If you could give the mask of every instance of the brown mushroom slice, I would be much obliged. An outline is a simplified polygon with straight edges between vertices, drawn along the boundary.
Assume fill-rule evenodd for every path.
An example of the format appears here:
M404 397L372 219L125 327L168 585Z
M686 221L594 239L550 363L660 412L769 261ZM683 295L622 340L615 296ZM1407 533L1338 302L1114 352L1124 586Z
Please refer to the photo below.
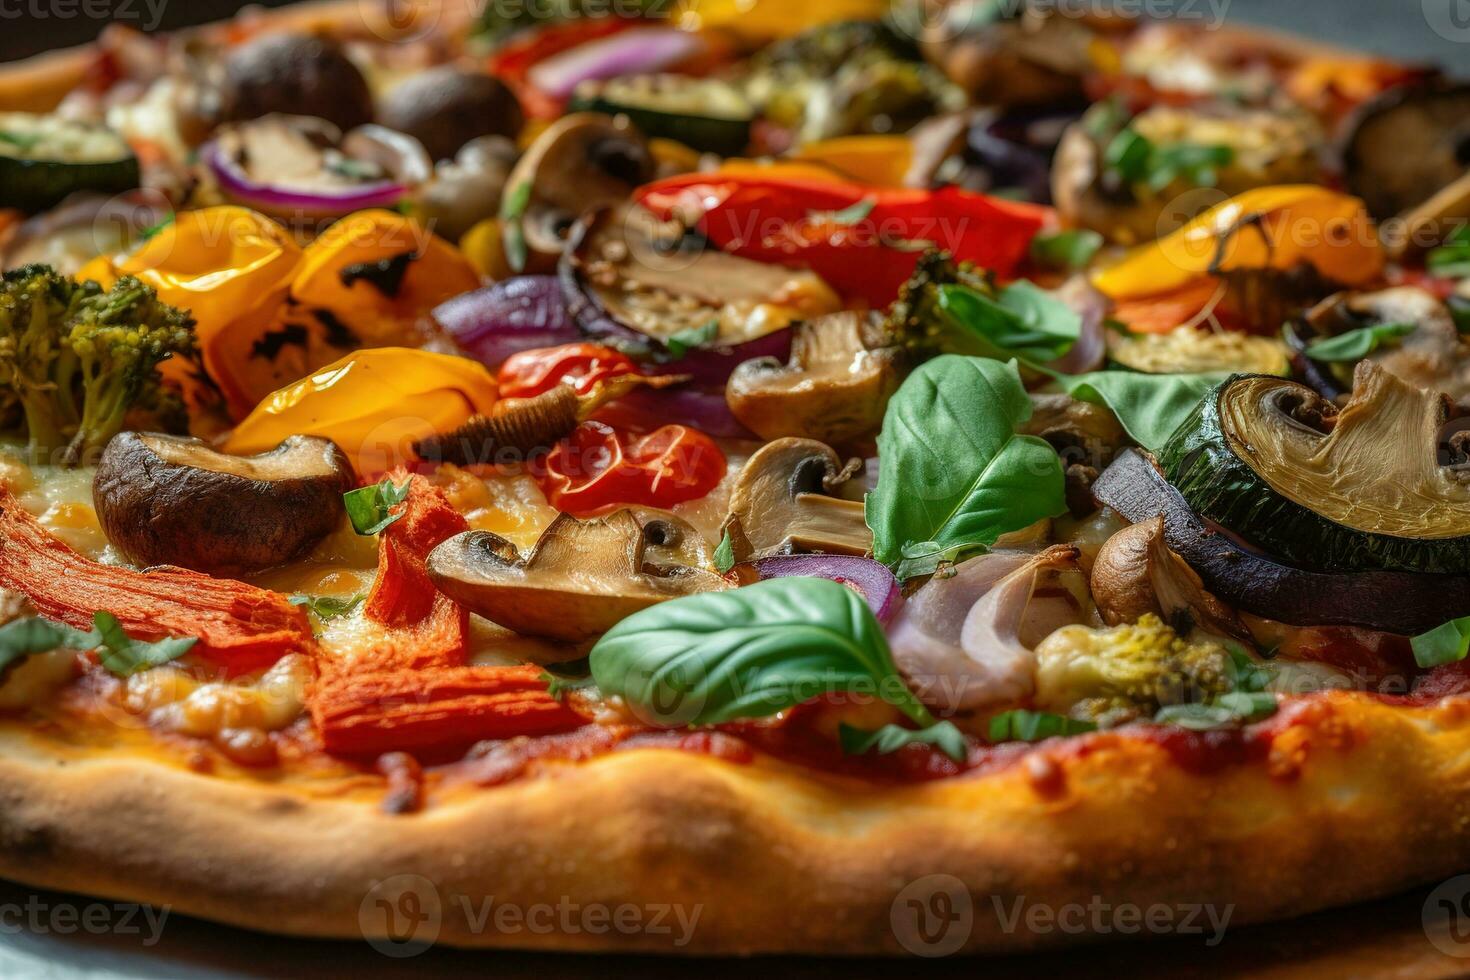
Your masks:
M831 448L815 440L784 438L769 443L747 460L731 493L730 509L723 528L729 536L734 560L740 563L771 555L804 552L863 555L872 550L872 535L865 522L862 503L829 495L851 476L852 465L846 466Z
M199 440L169 435L127 432L115 437L104 451L93 482L94 504L104 533L129 561L141 566L169 564L217 575L243 575L283 564L302 555L338 526L343 515L342 494L356 482L349 460L332 441L317 437L294 435L266 453L249 457L227 456Z
M224 61L220 97L222 117L227 121L247 120L278 112L323 118L345 129L370 122L374 111L372 95L367 80L339 44L327 38L300 34L281 33L262 36L233 49Z
M1349 189L1364 200L1374 219L1385 220L1415 207L1460 178L1470 166L1470 83L1451 83L1438 80L1425 85L1396 87L1361 108L1344 146L1343 163Z
M1415 329L1395 342L1381 346L1366 358L1417 388L1443 392L1457 401L1470 397L1470 351L1456 326L1452 312L1446 304L1427 290L1413 286L1399 286L1370 292L1334 294L1306 314L1306 321L1318 332L1329 336L1372 325L1411 324ZM1341 365L1341 377L1346 378L1352 365Z
M382 125L417 138L435 161L450 158L471 139L491 135L514 138L524 123L524 114L516 96L503 81L492 75L454 65L442 65L424 70L389 89L380 101L379 118Z
M766 440L792 436L839 444L872 436L880 427L888 401L898 386L900 349L886 345L881 318L873 313L841 312L802 323L794 331L790 361L784 365L773 358L750 359L737 367L727 383L726 396L730 409L741 423Z
M680 596L727 588L729 583L714 573L688 565L660 563L678 552L669 542L697 532L670 515L622 509L604 517L580 520L563 513L542 534L529 555L522 557L513 544L490 532L470 531L449 539L429 554L428 574L440 590L475 613L518 633L572 642L591 640L638 610Z
M1198 573L1165 544L1163 516L1128 526L1110 537L1096 557L1091 572L1091 594L1106 625L1135 624L1144 614L1156 614L1183 637L1197 627L1219 635L1249 638L1249 633L1233 611L1205 589Z
M508 252L512 250L511 238L519 232L532 260L527 266L539 266L549 271L549 264L564 251L567 232L581 215L625 201L634 188L654 178L654 162L643 137L624 117L616 118L596 113L576 113L562 118L547 128L519 160L505 184L506 235ZM519 208L519 199L526 194L524 209Z

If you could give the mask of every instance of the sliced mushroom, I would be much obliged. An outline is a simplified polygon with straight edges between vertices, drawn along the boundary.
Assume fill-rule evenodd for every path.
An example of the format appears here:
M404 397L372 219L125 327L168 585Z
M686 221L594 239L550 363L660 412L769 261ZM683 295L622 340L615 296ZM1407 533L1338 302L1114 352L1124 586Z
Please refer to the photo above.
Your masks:
M1470 166L1470 83L1455 83L1438 80L1422 85L1396 87L1359 109L1343 149L1343 165L1350 190L1363 199L1375 219L1385 220L1415 207L1460 178Z
M946 6L934 23L921 25L920 46L926 58L936 65L977 104L1017 107L1066 104L1082 99L1084 77L1095 69L1090 54L1097 40L1092 23L1071 16L1049 15L1036 8L1018 7L1018 16L995 16L994 7L981 0L966 0Z
M1198 574L1179 556L1168 548L1164 538L1164 517L1158 516L1119 531L1110 538L1097 555L1091 573L1091 592L1104 621L1109 626L1136 623L1144 614L1155 614L1182 636L1186 636L1196 627L1219 635L1249 638L1249 633L1232 610L1206 591Z
M1442 245L1453 232L1470 223L1470 166L1463 175L1403 215L1403 230L1397 241L1385 237L1391 256L1397 259L1413 258L1428 250Z
M864 555L872 549L872 535L865 522L862 503L830 495L853 475L853 463L846 466L830 447L810 439L784 438L768 443L747 461L732 491L729 514L724 525L737 563L772 555L801 552Z
M560 118L543 132L520 159L506 183L506 193L513 200L529 184L529 196L523 214L508 216L506 234L511 237L519 227L530 257L549 272L549 264L564 251L567 232L583 214L625 201L634 188L654 177L654 161L641 134L624 117L615 118L595 113L577 113Z
M294 435L269 452L250 457L228 456L195 439L158 434L125 432L114 438L103 453L94 480L94 504L102 527L111 542L135 565L176 565L216 575L242 575L286 563L302 555L340 524L343 513L341 496L356 481L349 460L332 441L317 437Z
M270 34L236 47L225 61L220 100L224 120L249 120L273 113L292 113L324 119L346 129L372 121L373 99L365 77L338 44L328 39L300 34Z
M794 330L791 358L785 365L773 358L752 359L739 365L728 380L726 396L731 411L741 423L767 440L790 436L840 444L873 436L880 427L888 401L898 386L900 350L886 344L881 318L875 313L841 312L802 323Z
M681 563L698 534L693 528L672 515L649 511L621 510L604 517L580 520L563 513L544 531L529 555L522 556L513 544L493 533L473 530L451 538L431 552L426 568L439 590L477 614L519 633L573 642L591 640L631 614L659 602L689 594L728 588L728 583L715 573Z
M1083 463L1100 468L1105 467L1119 447L1127 443L1128 437L1114 414L1103 406L1080 401L1065 393L1031 393L1032 414L1019 430L1021 434L1038 436L1048 442L1067 463Z

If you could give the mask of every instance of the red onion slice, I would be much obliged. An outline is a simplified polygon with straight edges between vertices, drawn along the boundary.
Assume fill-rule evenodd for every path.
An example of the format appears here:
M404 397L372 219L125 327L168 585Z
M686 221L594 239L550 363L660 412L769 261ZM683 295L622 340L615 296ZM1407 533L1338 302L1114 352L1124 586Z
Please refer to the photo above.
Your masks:
M653 73L688 59L702 50L703 42L693 32L661 27L628 29L606 38L585 43L538 63L529 70L528 79L535 88L557 99L567 99L579 84L586 81L598 81L629 75Z
M433 310L432 317L466 352L493 370L513 354L526 350L558 346L583 339L567 311L561 286L555 276L522 276L509 279L450 299Z
M753 563L762 580L785 577L813 577L824 578L855 588L862 593L880 623L888 623L897 612L902 600L898 581L887 567L873 559L854 556L822 555L769 556Z
M405 186L393 181L378 181L335 190L309 191L294 190L255 182L215 143L209 143L200 150L201 158L214 176L222 192L236 203L274 214L293 213L316 215L340 215L359 210L378 208L392 208L408 192Z

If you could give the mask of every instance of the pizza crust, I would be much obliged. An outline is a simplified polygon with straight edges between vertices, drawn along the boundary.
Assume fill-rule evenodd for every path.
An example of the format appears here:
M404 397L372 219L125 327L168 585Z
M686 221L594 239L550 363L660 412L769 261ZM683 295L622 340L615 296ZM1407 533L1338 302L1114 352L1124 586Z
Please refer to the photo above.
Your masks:
M1424 708L1395 708L1366 695L1336 693L1315 698L1316 706L1278 735L1268 756L1195 775L1155 743L1125 730L1044 744L1003 770L920 785L884 788L764 760L746 766L677 750L639 749L556 766L547 774L462 793L413 815L392 816L365 798L316 798L304 777L276 783L206 777L157 760L70 750L11 726L0 733L0 874L31 884L153 903L238 926L317 937L372 938L387 928L380 898L421 918L419 938L460 946L697 953L899 953L933 948L912 927L915 907L961 916L942 936L946 952L1023 950L1096 938L1098 930L1004 928L1018 909L1168 904L1183 927L1183 907L1208 903L1233 926L1369 899L1465 870L1470 858L1470 699ZM499 907L571 909L576 929L496 929ZM585 909L630 906L649 924L660 907L669 932L583 928ZM566 921L550 911L534 922Z

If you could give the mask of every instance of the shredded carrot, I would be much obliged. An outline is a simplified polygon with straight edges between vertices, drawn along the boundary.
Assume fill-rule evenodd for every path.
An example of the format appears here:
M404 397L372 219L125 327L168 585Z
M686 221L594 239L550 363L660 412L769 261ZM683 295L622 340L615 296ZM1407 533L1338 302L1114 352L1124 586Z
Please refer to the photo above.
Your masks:
M24 594L42 616L79 629L90 629L96 612L111 612L131 636L152 641L166 636L199 638L195 652L235 674L268 666L287 653L312 650L316 645L306 615L281 595L237 581L216 578L187 569L166 567L142 571L105 565L86 558L49 533L34 517L24 510L9 490L0 486L0 587Z
M441 489L422 478L399 471L389 476L398 485L410 478L409 494L396 510L401 517L382 531L378 577L364 609L367 618L385 626L382 637L369 649L349 659L325 658L309 698L311 714L328 752L341 755L371 755L391 751L442 753L486 739L545 734L579 727L584 719L549 695L536 667L481 667L465 665L469 613L436 589L426 571L426 560L433 548L469 526Z

